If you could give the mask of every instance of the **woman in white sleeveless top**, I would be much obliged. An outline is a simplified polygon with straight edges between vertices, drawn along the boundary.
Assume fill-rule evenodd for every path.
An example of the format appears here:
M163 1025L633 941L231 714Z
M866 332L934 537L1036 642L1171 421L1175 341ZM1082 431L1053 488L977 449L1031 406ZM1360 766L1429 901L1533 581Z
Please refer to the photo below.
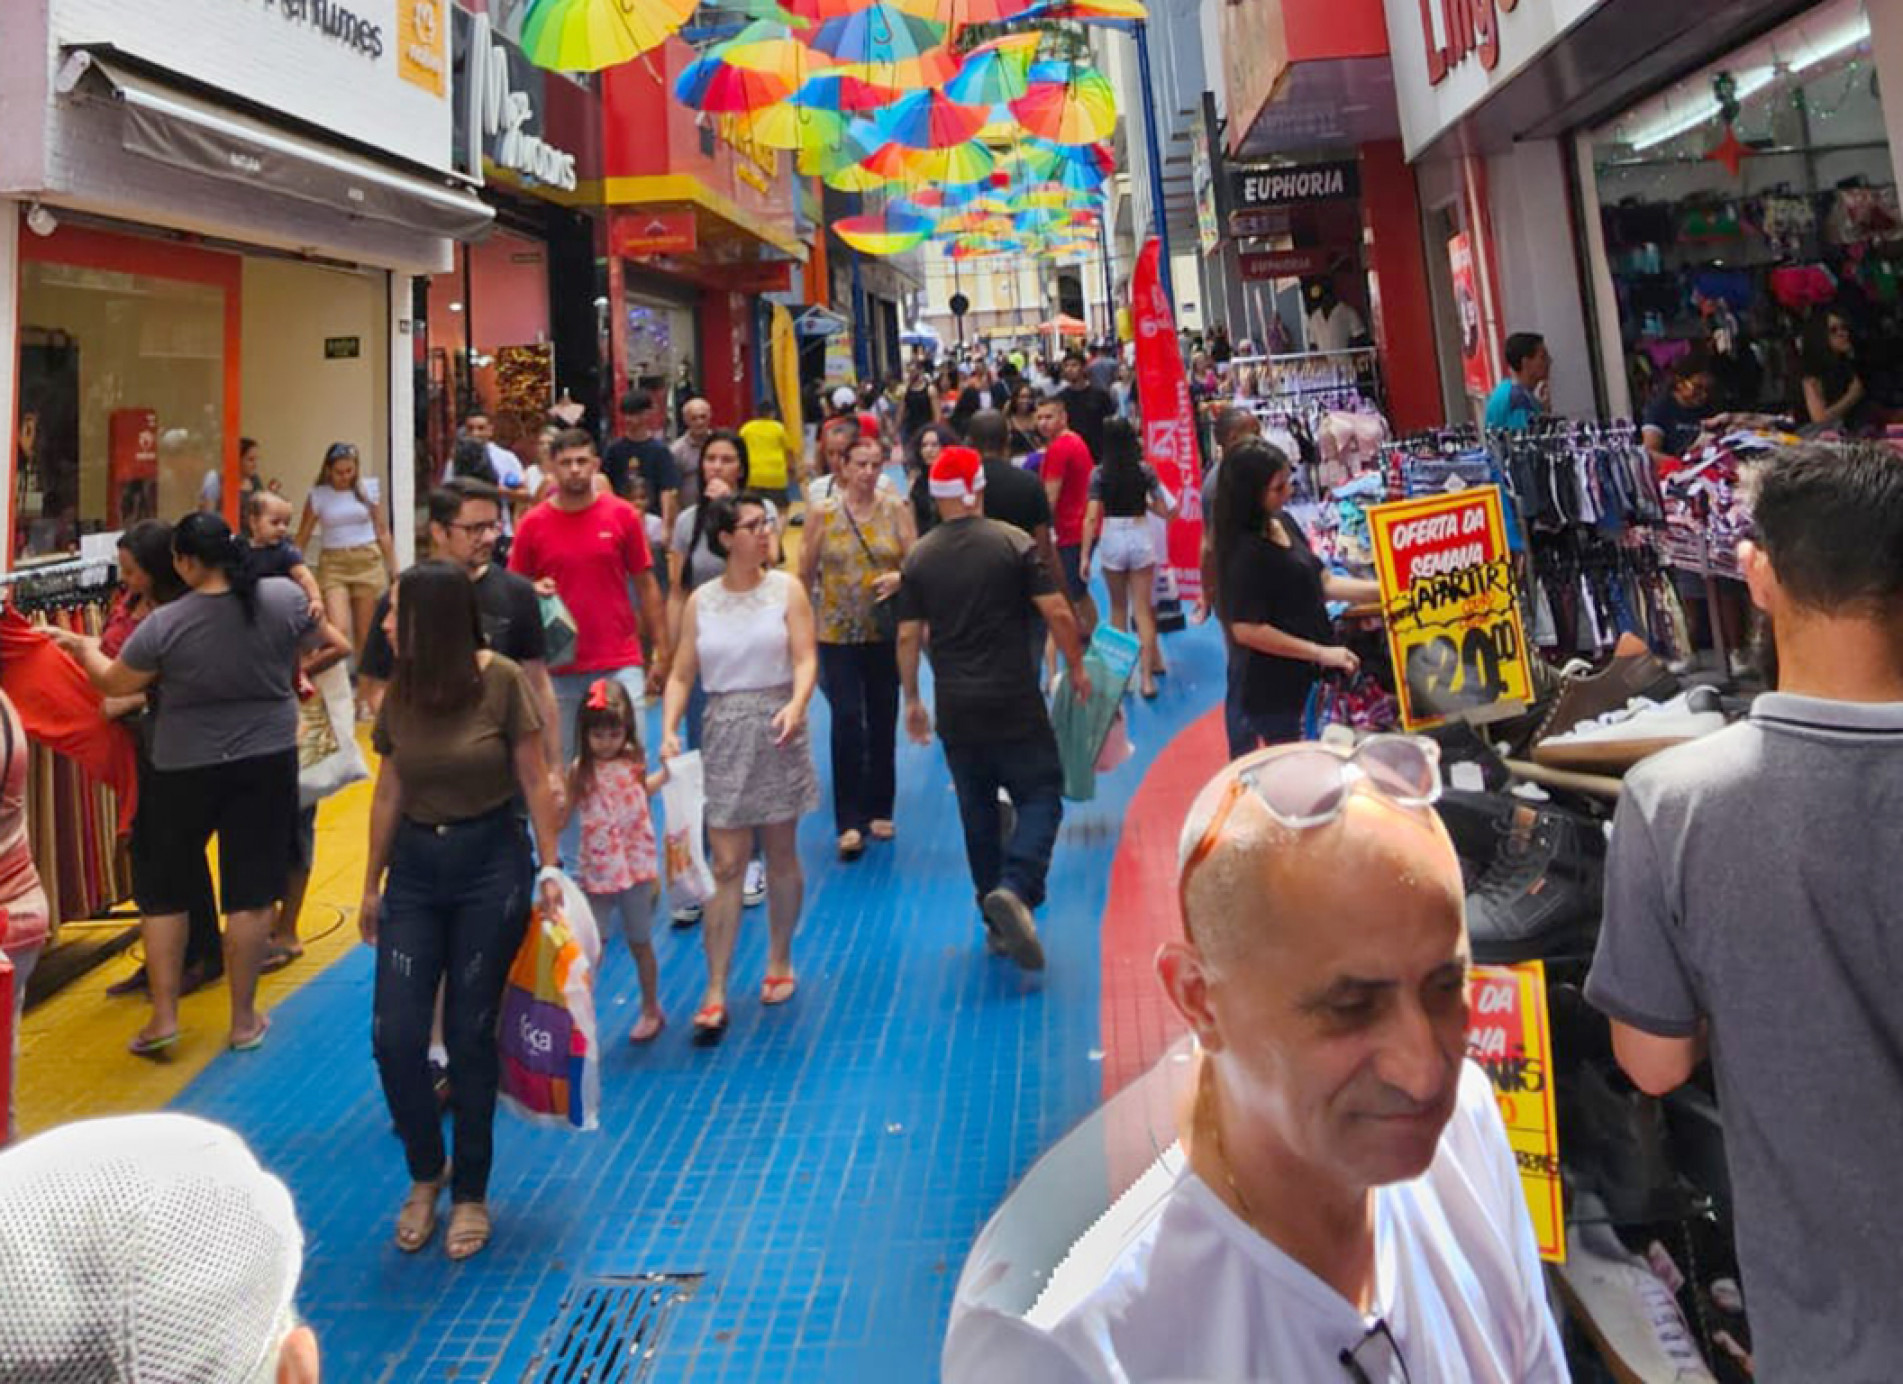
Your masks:
M330 621L350 639L354 656L360 659L378 601L394 577L396 565L393 541L374 492L360 477L359 455L355 445L338 441L327 449L321 470L306 502L296 541L300 549L307 547L314 529L322 528L322 547L316 571Z
M708 987L693 1022L698 1041L716 1041L727 1025L727 982L740 919L742 883L756 833L765 852L770 948L760 1002L773 1006L792 998L796 984L790 949L802 905L803 879L797 853L797 820L820 804L805 718L818 676L814 616L807 594L789 574L767 568L774 537L765 500L751 493L709 502L704 531L713 550L727 560L724 575L697 588L687 601L664 699L662 757L680 753L679 730L697 676L708 696L701 734L708 830L716 892L705 908L703 938L709 969Z

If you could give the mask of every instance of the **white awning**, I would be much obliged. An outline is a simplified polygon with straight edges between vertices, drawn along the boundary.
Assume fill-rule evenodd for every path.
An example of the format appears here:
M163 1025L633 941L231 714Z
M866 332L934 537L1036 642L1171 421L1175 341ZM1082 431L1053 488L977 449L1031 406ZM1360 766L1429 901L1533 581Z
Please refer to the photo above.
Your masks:
M70 50L57 80L59 93L102 96L122 105L125 115L121 143L130 152L191 172L246 184L266 193L294 197L355 216L455 239L472 239L493 222L494 210L472 194L273 127L167 85L87 50Z

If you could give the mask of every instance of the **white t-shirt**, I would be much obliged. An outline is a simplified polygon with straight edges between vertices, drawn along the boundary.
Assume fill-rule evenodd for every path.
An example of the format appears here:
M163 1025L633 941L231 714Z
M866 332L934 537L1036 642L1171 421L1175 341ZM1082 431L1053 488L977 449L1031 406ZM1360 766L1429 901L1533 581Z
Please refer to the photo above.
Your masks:
M1357 339L1368 334L1363 317L1356 309L1345 303L1337 303L1331 312L1325 314L1318 309L1308 314L1307 331L1310 351L1335 351L1349 349Z
M947 1349L945 1384L1175 1384L1249 1381L1300 1384L1346 1381L1339 1352L1357 1347L1377 1322L1384 1323L1412 1384L1545 1384L1570 1377L1544 1294L1541 1268L1516 1167L1488 1081L1477 1066L1465 1064L1456 1108L1428 1172L1410 1182L1380 1187L1376 1195L1376 1286L1372 1310L1366 1315L1242 1221L1189 1167L1179 1144L1165 1153L1161 1196L1130 1226L1101 1277L1059 1301L1059 1278L1024 1321L1006 1319L979 1351ZM1404 1378L1379 1335L1354 1357L1375 1384Z

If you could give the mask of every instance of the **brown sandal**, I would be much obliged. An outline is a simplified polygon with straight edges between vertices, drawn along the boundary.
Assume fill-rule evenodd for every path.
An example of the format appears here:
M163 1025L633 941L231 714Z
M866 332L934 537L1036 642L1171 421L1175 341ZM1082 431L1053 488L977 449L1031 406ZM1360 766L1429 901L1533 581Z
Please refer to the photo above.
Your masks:
M449 1169L446 1165L441 1177L434 1182L414 1182L399 1211L395 1240L398 1248L406 1253L415 1253L422 1249L433 1236L438 1221L437 1202L449 1179Z
M449 1259L459 1261L467 1259L484 1249L490 1237L492 1225L485 1203L480 1202L460 1202L452 1205L446 1236L446 1251Z

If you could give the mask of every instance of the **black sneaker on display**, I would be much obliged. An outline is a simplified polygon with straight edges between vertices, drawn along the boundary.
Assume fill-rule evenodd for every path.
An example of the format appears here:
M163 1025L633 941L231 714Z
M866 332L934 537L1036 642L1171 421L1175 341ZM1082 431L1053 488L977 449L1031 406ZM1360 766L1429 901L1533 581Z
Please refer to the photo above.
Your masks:
M1461 865L1464 886L1471 892L1491 867L1509 830L1512 813L1520 804L1508 794L1445 789L1434 806L1449 834Z
M1605 837L1599 822L1552 805L1516 801L1503 826L1503 839L1488 869L1466 896L1466 913L1474 961L1499 964L1591 953L1602 905Z
M1614 1223L1628 1225L1681 1220L1697 1214L1701 1198L1676 1172L1661 1102L1590 1065L1582 1065L1560 1089L1560 1120L1566 1132L1565 1168L1578 1188L1601 1199Z

